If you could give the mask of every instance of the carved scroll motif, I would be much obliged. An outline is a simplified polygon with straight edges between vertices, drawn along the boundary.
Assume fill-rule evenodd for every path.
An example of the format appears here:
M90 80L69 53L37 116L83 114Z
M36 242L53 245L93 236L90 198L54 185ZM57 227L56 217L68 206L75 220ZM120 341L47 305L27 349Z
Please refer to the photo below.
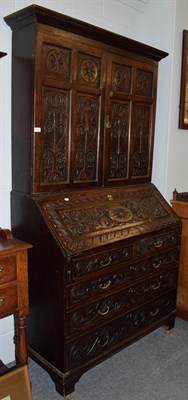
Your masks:
M110 157L110 178L118 178L127 177L128 169L128 154L129 132L129 104L124 103L124 104L117 103L113 103L112 108L112 123L110 143L110 150L111 148Z
M139 95L150 97L152 96L153 84L153 73L149 71L147 71L137 70L136 79L136 94Z
M77 104L77 129L76 142L75 165L75 181L95 181L97 177L98 142L98 128L99 108L98 99L93 96L79 96Z
M150 150L149 152L150 140L150 112L150 106L139 105L135 105L135 124L134 139L133 162L133 167L132 176L147 176L149 172L149 158Z
M116 279L119 275L121 276L117 279L124 282L125 280L129 281L145 274L145 273L149 273L153 272L159 268L165 267L171 263L177 264L178 258L178 254L177 249L170 251L172 252L165 253L141 263L132 264L127 267L125 271L121 271L115 275ZM103 261L100 256L96 257L92 260L82 260L77 262L75 266L75 276L78 277L94 271L98 270L102 268L107 268L112 265L121 262L130 258L131 254L130 249L125 249L124 254L118 252L108 256L104 257L105 263L101 261ZM110 277L111 281L113 281L114 277ZM139 253L142 253L142 250L138 250Z
M112 68L112 90L126 93L130 93L131 89L131 67L126 66L119 64L113 63Z
M54 90L50 90L44 89L44 102L45 106L44 113L44 130L42 148L42 158L43 162L42 171L42 183L59 183L68 179L68 132L68 128L69 100L68 93L62 91Z
M99 323L105 319L110 317L114 317L118 313L124 311L129 311L134 307L144 302L147 296L147 300L154 295L159 293L163 290L171 287L176 284L177 280L178 271L177 269L161 273L160 276L154 277L149 281L130 287L119 293L104 299L73 313L70 320L71 333L84 327ZM78 290L77 293L75 287L75 294L80 300L84 299L83 293Z
M114 324L104 328L96 330L94 333L80 340L75 341L70 348L70 367L78 364L91 358L92 359L113 346L116 346L126 340L131 334L135 334L146 327L150 323L162 317L162 316L175 309L176 297L174 291L173 293L163 296L152 303L150 303L139 309L137 309L128 313Z
M132 265L128 268L108 276L105 278L99 278L90 282L87 284L80 284L75 286L71 289L70 294L71 304L78 302L96 294L105 291L100 287L104 288L106 283L106 282L110 282L108 287L111 289L116 286L117 288L120 284L127 283L130 281L134 282L134 278L143 276L146 272L142 270L140 272L138 267L142 268L142 264ZM156 288L160 288L167 285L175 283L175 280L177 273L176 269L172 271L164 272L160 274L160 277L154 278L149 282L147 282L142 285L133 286L130 290L125 290L126 302L129 306L132 304L136 303L138 297L138 304L141 299L141 297L147 295L151 294L156 291ZM144 266L143 262L143 267L148 268L149 272L155 272L157 269L154 268L152 261Z
M78 79L80 83L84 83L89 85L90 86L99 87L100 85L101 65L101 60L97 57L82 53L78 53Z
M59 79L60 78L67 82L70 81L71 50L69 49L56 46L52 46L47 44L44 44L43 50L43 54L44 62L43 61L44 69L44 73L46 74L53 75L57 75Z

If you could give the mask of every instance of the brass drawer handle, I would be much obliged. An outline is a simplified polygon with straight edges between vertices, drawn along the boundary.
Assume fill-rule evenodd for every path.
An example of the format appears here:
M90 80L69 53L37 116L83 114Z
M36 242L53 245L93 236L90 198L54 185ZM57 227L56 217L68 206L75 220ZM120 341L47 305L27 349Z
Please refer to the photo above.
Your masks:
M111 284L111 280L109 280L103 284L99 284L99 288L103 290L107 289Z
M157 249L158 248L162 246L163 245L163 241L161 240L160 240L156 242L155 241L154 245Z
M110 256L109 259L107 262L104 262L103 259L100 263L101 266L106 267L106 266L110 265L110 264L112 260L112 259Z
M161 259L157 264L153 263L153 266L155 269L159 268L162 262Z
M2 305L5 299L5 297L1 296L0 299L0 307Z
M158 307L155 312L150 311L150 316L154 317L155 316L156 316L159 311Z
M152 285L152 289L155 290L157 290L160 286L160 282L156 285Z
M110 309L110 308L111 307L107 306L105 311L102 310L102 312L99 308L98 313L102 316L107 315L109 313Z
M2 267L0 267L0 273L3 273L4 272L4 268Z

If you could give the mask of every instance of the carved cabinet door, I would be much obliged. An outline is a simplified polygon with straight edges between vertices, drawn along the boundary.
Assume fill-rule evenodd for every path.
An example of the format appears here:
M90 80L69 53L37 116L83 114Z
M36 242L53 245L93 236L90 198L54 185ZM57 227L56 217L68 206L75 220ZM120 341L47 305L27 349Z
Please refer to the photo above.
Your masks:
M115 55L109 55L107 63L108 67L106 91L105 151L106 156L104 174L104 180L105 184L124 184L131 183L133 180L138 182L149 181L151 177L152 156L155 113L156 77L157 70L155 65L142 64L141 68L139 61Z
M34 181L35 191L61 190L61 189L84 185L97 186L101 185L102 167L102 147L103 121L101 115L104 105L103 60L103 50L93 48L70 39L38 32L37 37L36 67L35 124Z

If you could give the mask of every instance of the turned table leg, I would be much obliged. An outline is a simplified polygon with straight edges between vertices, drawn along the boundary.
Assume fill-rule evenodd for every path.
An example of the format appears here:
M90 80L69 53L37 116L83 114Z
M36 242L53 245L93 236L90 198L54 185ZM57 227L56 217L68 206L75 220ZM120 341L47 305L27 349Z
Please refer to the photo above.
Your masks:
M24 365L27 364L28 360L27 348L26 343L26 317L22 317L18 316L18 326L17 345L17 359L20 365Z

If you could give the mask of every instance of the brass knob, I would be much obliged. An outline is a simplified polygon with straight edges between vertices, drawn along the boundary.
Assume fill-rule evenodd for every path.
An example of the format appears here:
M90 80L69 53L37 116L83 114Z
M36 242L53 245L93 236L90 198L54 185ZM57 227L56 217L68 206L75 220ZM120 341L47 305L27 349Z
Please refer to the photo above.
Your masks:
M5 297L1 296L0 297L0 307L2 305L5 299Z
M114 92L112 91L110 91L109 94L110 97L112 98L114 94Z
M109 117L109 115L106 116L106 121L105 125L107 129L111 128L111 123Z
M4 268L2 267L0 267L0 273L3 273L4 272Z

